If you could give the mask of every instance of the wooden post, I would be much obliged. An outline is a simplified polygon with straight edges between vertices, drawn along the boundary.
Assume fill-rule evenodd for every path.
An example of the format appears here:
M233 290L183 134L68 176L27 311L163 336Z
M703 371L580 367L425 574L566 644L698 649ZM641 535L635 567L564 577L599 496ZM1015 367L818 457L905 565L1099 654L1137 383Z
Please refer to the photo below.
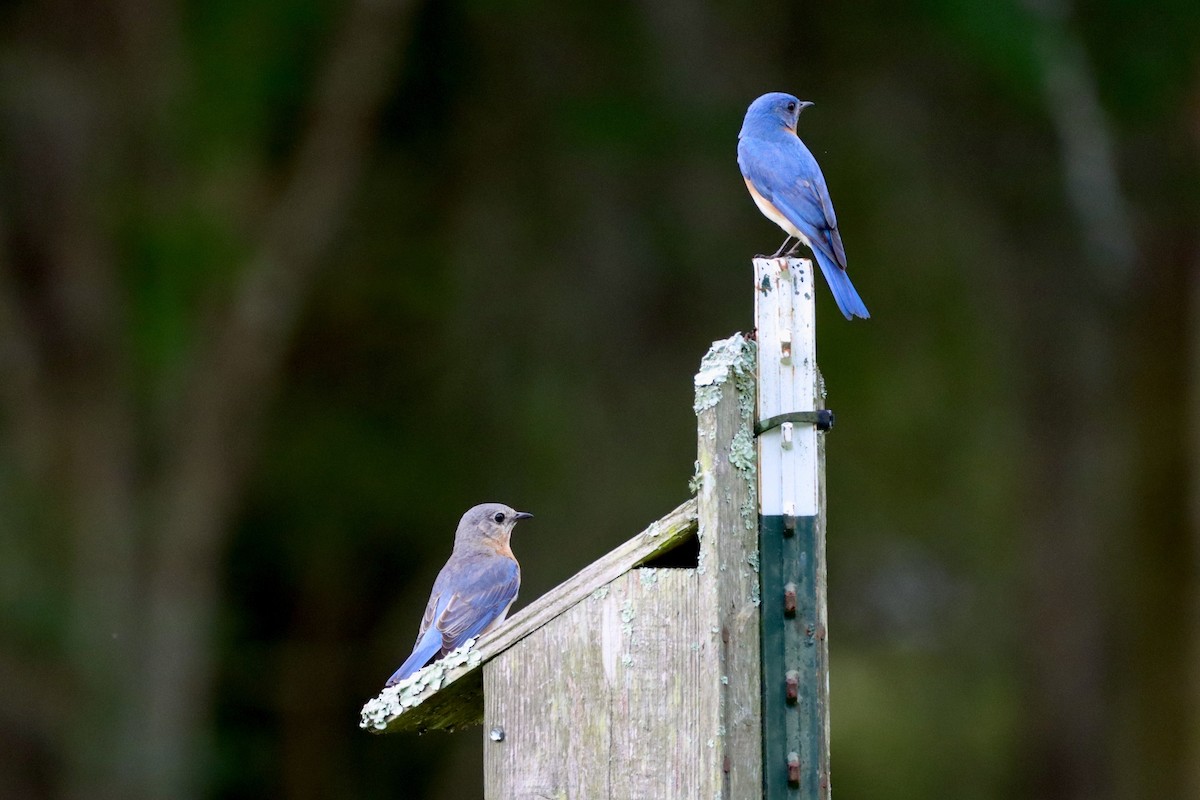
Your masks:
M756 457L753 438L756 346L739 334L713 344L695 378L696 391L694 407L698 423L697 498L702 588L700 614L719 623L717 671L708 678L715 701L718 758L712 761L721 771L720 794L704 795L735 800L758 796L762 790L762 763L759 552L758 547Z
M820 409L822 401L816 355L813 264L806 259L754 259L756 322L758 345L758 439L760 546L762 562L762 645L763 783L765 800L822 800L829 797L828 669L823 459L824 435L818 428L828 429L833 417Z

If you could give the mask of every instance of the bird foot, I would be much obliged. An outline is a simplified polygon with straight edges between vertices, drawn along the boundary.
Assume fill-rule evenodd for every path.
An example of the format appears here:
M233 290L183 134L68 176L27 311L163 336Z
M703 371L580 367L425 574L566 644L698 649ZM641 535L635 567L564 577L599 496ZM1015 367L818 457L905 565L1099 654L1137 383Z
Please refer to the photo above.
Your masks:
M783 255L785 250L792 241L793 237L788 236L778 250L771 256L768 258L778 258ZM797 239L797 244L799 243Z

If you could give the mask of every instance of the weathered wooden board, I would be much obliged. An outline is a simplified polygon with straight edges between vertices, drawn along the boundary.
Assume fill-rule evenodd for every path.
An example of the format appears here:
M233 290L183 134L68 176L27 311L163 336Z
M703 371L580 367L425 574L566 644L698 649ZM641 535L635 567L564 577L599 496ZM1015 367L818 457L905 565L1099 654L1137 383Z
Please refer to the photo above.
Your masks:
M638 569L623 575L484 666L485 713L484 730L486 799L490 800L538 798L706 798L707 768L715 742L699 696L708 690L700 679L716 658L705 623L695 612L700 582L694 569Z
M756 454L753 434L756 350L754 343L738 336L713 346L696 380L719 380L715 395L698 384L695 408L698 418L698 502L700 550L700 613L719 628L713 634L720 656L715 672L701 676L709 690L701 699L716 731L714 757L707 759L714 791L702 797L748 798L760 796L762 784L761 676L760 657L760 562L758 536Z

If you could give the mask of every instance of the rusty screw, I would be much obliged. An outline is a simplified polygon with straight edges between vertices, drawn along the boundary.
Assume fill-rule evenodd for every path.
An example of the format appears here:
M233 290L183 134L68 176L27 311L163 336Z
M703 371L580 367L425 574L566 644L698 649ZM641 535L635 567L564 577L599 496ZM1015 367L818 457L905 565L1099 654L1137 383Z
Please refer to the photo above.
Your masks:
M795 752L788 753L787 760L788 784L792 787L799 787L800 783L800 761L799 754Z
M791 618L796 615L797 607L797 589L795 583L789 582L784 586L784 611L785 617Z
M788 704L796 704L798 701L799 679L798 671L792 670L786 673L785 678L785 686L786 700Z

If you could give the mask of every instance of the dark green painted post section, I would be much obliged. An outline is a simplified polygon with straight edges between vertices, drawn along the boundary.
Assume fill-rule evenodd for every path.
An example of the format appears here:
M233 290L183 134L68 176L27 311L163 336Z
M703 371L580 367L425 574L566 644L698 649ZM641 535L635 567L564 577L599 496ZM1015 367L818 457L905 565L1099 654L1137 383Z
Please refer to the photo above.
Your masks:
M828 796L827 731L827 652L822 610L823 581L819 579L818 567L823 556L817 517L788 518L783 516L760 517L762 616L764 792L766 800L816 800ZM789 759L794 755L796 763L789 776Z

